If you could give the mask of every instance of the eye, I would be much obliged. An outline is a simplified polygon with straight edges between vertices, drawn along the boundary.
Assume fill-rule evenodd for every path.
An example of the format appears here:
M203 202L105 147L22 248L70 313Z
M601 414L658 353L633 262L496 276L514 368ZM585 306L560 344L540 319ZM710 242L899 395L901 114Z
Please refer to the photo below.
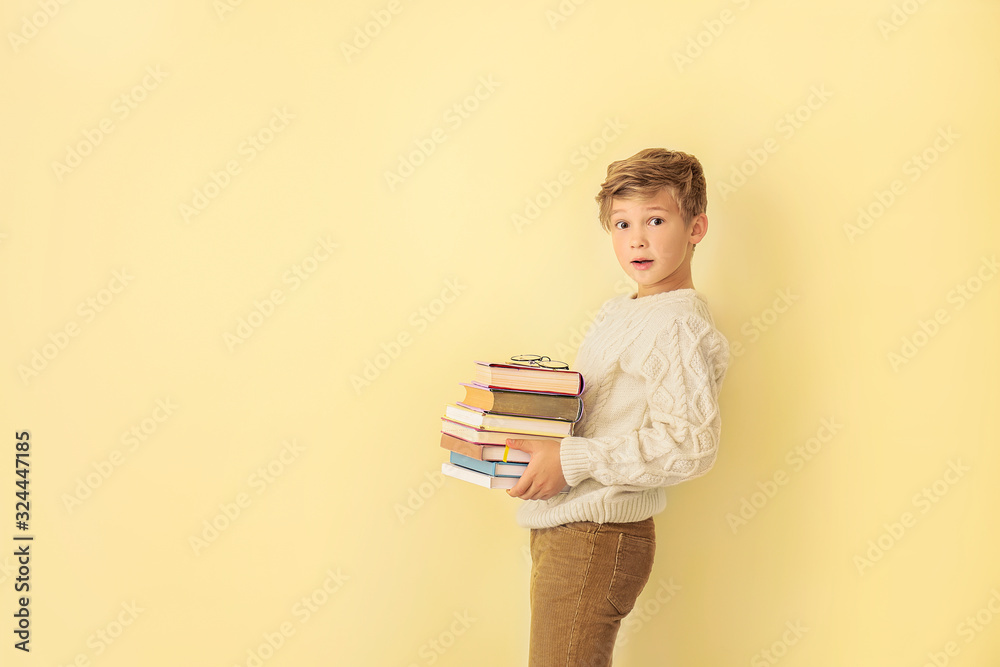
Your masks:
M658 218L654 218L650 219L649 224L654 225L659 225L664 224L664 220L661 218L656 217Z
M625 221L621 220L614 223L614 228L619 229L625 229L628 225L629 224Z

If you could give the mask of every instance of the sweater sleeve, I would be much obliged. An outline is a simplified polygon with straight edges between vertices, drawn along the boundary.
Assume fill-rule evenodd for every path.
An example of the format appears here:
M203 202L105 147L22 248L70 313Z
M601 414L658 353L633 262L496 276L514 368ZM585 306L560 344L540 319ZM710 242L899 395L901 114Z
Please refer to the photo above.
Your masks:
M727 341L710 325L698 317L671 320L653 339L653 344L628 366L628 370L641 377L646 405L642 425L636 430L588 438L571 436L563 439L560 452L564 476L570 486L574 486L591 477L606 486L615 485L636 488L661 487L679 483L704 475L715 462L721 429L718 396L728 363L729 354Z

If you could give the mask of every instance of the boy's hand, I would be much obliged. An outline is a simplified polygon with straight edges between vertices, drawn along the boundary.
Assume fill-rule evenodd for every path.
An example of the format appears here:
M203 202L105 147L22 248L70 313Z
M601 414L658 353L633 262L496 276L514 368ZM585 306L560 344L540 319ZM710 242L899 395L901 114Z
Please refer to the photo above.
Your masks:
M531 453L531 458L523 474L515 486L507 492L510 496L528 500L546 500L553 497L565 488L566 482L562 471L560 453L560 440L507 439L506 444L511 448Z

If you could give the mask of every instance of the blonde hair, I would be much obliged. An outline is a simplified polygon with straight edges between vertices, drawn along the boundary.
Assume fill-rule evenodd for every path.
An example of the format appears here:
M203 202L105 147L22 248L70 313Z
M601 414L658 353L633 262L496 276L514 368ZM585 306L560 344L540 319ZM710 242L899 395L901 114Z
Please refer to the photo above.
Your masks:
M667 188L675 200L686 225L690 225L694 218L707 211L707 188L703 168L697 158L686 153L659 148L649 148L641 151L629 158L613 162L608 166L606 178L599 193L595 198L599 205L600 222L606 231L611 231L612 198L647 199L652 197L663 188Z

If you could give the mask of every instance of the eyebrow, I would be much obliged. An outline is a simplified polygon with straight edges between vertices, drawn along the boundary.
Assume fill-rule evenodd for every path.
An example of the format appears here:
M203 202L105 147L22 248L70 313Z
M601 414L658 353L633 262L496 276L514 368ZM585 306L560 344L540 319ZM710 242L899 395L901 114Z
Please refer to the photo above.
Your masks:
M658 211L669 212L669 209L662 207L658 206L654 206L644 210L649 211ZM616 209L611 212L611 215L621 214L625 209Z

